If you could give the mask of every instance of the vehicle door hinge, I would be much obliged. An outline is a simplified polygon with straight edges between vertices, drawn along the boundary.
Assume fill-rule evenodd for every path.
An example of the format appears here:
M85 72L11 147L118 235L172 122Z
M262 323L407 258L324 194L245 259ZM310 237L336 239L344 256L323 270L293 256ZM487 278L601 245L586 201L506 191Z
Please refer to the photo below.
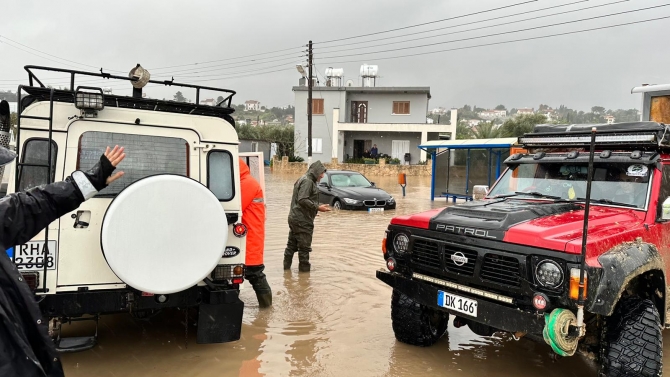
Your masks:
M204 152L216 147L216 144L210 144L208 143L204 144L196 142L193 142L193 149L195 150L200 149Z

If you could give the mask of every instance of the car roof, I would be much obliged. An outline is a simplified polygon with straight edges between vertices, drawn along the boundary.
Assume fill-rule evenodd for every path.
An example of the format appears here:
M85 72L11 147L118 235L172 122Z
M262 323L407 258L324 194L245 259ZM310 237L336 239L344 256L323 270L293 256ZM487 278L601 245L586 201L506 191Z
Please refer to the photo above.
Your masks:
M349 170L331 170L329 169L325 172L329 174L336 173L344 173L349 174L354 173L363 175L363 174L357 171Z

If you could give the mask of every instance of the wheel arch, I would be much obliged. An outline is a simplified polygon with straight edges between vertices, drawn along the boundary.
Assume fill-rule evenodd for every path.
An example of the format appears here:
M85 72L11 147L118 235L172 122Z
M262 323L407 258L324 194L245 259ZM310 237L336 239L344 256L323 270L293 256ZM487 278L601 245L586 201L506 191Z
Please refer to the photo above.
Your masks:
M594 293L589 300L588 310L594 313L610 317L622 296L634 294L651 299L657 308L663 324L667 321L666 313L668 304L664 263L657 248L651 244L639 242L618 245L602 255L598 259L602 267L602 272Z

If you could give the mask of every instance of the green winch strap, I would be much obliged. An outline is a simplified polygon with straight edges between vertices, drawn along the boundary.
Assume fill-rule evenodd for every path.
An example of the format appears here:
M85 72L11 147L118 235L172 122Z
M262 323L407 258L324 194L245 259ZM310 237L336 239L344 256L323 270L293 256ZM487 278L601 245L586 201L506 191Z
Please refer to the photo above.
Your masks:
M546 343L550 345L554 352L561 356L572 356L575 352L577 347L578 339L568 337L567 330L570 324L576 321L575 315L570 310L558 308L554 310L548 315L545 314L545 326L543 330L543 337Z

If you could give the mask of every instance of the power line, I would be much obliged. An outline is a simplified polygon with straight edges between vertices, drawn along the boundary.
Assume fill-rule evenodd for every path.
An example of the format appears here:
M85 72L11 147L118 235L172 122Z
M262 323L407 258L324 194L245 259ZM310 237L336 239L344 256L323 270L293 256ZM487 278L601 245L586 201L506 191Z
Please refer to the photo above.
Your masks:
M1 38L24 47L31 50L36 51L44 55L79 65L84 66L90 67L98 69L99 67L78 62L59 57L42 51L23 44L7 37L3 35L0 35L0 39ZM9 46L19 49L23 51L34 55L40 57L45 58L42 56L40 56L33 53L4 42L0 41L0 42L4 43ZM120 72L122 71L109 70L116 72ZM62 65L63 63L58 62Z
M385 37L366 41L352 42L330 46L322 47L317 47L314 49L328 49L345 46L361 44L404 37L421 34L464 26L485 22L528 14L556 8L568 6L584 2L588 2L590 0L580 0L570 3L564 4L517 13L509 15L500 16L482 20L475 21L454 25L427 30L410 33L394 36ZM621 0L624 1L631 1L629 0Z
M428 44L391 49L385 50L335 56L330 56L322 57L322 59L328 59L346 57L372 54L390 52L434 46L444 44L459 42L490 37L516 33L534 30L542 29L550 27L558 26L587 21L614 16L642 11L669 6L670 3L666 3L661 5L614 13L610 14L591 17L582 19L563 22L547 25L538 26L529 28L491 34L448 41L438 42Z
M387 57L375 58L375 60L386 60L428 55L461 50L500 45L533 40L544 39L553 37L569 35L587 32L614 28L656 21L670 18L669 16L655 18L637 21L594 28L553 34L542 36L523 38L514 40L495 42L484 44L460 47L456 48L412 54ZM339 64L359 62L359 60L351 60L347 61L329 62L325 64Z
M226 61L235 60L245 58L258 56L277 53L279 52L292 51L306 46L301 46L293 48L278 50L261 53L254 54L242 56L210 61L192 63L170 66L153 68L154 71L165 69L183 67L193 65L199 65L212 63ZM289 56L290 54L280 55L281 56ZM278 55L273 57L279 57Z
M377 35L387 33L395 31L404 30L417 27L446 21L480 14L491 12L498 10L506 9L530 3L538 1L539 0L530 0L523 2L509 5L505 6L467 14L433 21L416 24L398 28L391 29L383 31L376 32L364 34L356 36L341 38L318 42L315 44L324 44L333 42L353 39L360 38L368 36Z
M192 69L173 71L169 72L161 73L162 74L173 76L176 74L183 72L189 72L182 76L189 76L193 74L209 73L215 71L226 70L243 67L247 67L255 65L272 63L283 62L285 63L290 62L294 62L300 59L305 56L301 56L294 59L278 59L261 62L257 62L245 63L239 64L239 62L233 63L238 65L233 65L218 69L211 69L199 71L193 71Z
M438 37L474 31L508 25L544 18L567 14L617 4L630 1L631 0L619 0L613 2L587 7L561 12L518 20L508 22L494 25L490 25L481 27L468 29L422 37L393 42L378 44L373 47L377 47L397 44ZM328 53L348 51L360 49L366 47L355 47L351 48L329 51L326 52ZM466 25L464 24L453 26L454 27ZM448 27L440 29L447 29L452 27ZM470 24L478 23L479 22L474 22Z

